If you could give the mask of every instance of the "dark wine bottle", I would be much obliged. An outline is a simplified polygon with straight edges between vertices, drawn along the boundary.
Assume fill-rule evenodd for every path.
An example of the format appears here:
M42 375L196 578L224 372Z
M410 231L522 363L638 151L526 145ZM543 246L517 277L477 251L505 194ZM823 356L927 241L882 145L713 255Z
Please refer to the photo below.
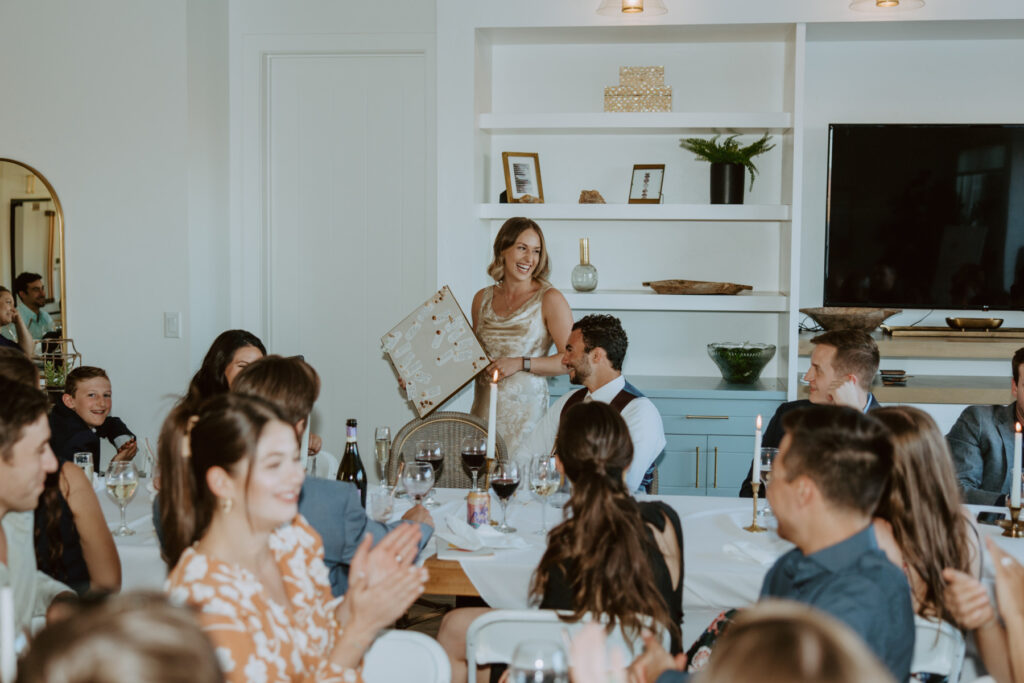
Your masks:
M348 419L346 423L346 431L347 435L345 448L336 477L337 481L346 481L354 484L359 488L361 504L365 509L367 490L367 476L359 455L357 440L357 419Z

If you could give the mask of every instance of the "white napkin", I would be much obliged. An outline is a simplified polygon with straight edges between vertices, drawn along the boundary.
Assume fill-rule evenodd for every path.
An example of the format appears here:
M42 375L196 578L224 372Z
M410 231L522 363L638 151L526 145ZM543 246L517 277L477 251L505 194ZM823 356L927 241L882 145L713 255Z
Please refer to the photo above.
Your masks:
M773 564L781 554L779 546L774 544L768 547L763 547L754 543L742 541L728 542L724 545L723 550L726 554L741 558L749 561L753 561L763 566L769 566Z
M443 518L443 524L437 526L434 533L439 538L458 548L473 551L489 548L499 549L510 548L526 548L530 545L523 539L513 534L504 534L487 525L475 529L465 521L454 515L448 515Z

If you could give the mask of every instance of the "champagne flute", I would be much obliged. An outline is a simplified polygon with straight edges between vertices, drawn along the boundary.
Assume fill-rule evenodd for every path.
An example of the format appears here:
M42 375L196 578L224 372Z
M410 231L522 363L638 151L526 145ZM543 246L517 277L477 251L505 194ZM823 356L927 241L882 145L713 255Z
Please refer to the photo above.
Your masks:
M379 485L383 488L387 488L388 484L388 478L387 467L391 445L391 432L389 426L378 426L375 431L375 452Z
M542 501L542 528L535 534L547 535L546 516L547 498L557 490L561 483L561 476L557 469L555 457L549 454L540 454L532 456L530 464L530 481L531 489Z
M134 535L134 531L127 526L125 516L126 505L134 498L138 483L138 474L131 461L111 461L106 474L106 489L108 494L118 505L120 509L120 525L111 533L115 536L125 536Z
M418 461L414 461L407 464L402 473L402 481L409 495L413 497L415 504L420 504L423 498L431 489L434 483L434 471L432 466L426 462Z
M569 679L568 659L562 646L555 642L536 640L527 640L516 645L509 667L511 683L531 683L543 681L545 683L568 683Z
M478 473L484 467L487 452L486 447L486 438L481 435L465 436L460 445L461 456L464 465L470 471L472 478L472 490L478 490Z
M497 527L498 531L506 534L513 533L517 530L507 524L507 509L509 500L513 495L520 482L519 468L514 461L505 461L497 460L495 464L490 481L491 487L499 499L502 508L503 516L501 525Z
M414 461L428 463L433 468L433 479L435 484L439 482L444 463L444 445L439 441L422 440L416 442L416 449L414 457ZM433 496L432 490L424 502L424 506L428 508L436 508L440 505Z
M778 448L770 447L762 447L760 451L761 467L761 479L764 489L764 493L763 497L765 502L764 506L758 513L758 515L764 517L773 515L767 496L767 488L772 476L772 468L774 460L778 453Z

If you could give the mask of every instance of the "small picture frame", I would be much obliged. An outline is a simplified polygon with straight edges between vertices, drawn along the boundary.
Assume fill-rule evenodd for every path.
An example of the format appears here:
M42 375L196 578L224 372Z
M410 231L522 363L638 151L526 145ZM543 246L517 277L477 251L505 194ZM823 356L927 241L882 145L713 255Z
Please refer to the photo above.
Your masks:
M638 164L633 167L628 203L633 204L661 204L665 164Z
M537 153L523 153L503 152L502 157L506 190L509 203L543 203L544 199L539 162L539 157Z

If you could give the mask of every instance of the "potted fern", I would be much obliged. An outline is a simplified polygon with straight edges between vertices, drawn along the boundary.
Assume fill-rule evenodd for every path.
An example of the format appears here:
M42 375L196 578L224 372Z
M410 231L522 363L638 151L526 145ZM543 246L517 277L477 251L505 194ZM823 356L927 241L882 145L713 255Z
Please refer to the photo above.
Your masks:
M720 135L716 135L710 139L696 138L681 139L680 146L693 153L700 159L711 162L711 181L710 204L742 204L744 189L744 169L749 170L751 189L758 171L752 160L757 156L773 149L775 145L770 142L771 136L766 132L760 139L746 146L742 146L736 141L737 135L732 135L719 142Z

